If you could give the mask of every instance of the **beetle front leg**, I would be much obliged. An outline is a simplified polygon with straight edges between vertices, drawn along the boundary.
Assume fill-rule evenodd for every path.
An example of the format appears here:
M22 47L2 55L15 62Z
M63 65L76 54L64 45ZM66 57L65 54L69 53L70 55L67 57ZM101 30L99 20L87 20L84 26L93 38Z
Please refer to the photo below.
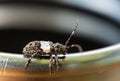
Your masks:
M57 71L59 70L59 60L57 54L55 54L55 63Z

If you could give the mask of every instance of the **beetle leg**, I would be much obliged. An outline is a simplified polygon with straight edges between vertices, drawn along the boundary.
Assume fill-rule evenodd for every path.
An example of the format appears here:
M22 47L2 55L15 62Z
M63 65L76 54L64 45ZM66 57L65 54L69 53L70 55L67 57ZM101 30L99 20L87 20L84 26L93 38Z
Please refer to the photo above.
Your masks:
M53 61L53 57L54 56L50 55L49 67L49 72L50 76L52 72L52 67Z
M74 47L78 48L79 52L82 52L83 50L81 46L77 44L73 44L67 47L70 48Z
M55 63L57 71L59 70L59 60L57 54L55 54Z
M31 62L31 59L37 54L35 53L31 55L31 56L26 63L24 67L26 70Z

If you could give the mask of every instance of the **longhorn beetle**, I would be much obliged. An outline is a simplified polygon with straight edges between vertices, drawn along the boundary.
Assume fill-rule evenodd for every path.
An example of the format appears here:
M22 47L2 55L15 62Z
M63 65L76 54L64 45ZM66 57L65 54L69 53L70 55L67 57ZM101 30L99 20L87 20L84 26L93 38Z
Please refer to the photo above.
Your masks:
M73 31L72 32L66 41L65 44L58 43L54 43L50 41L33 41L27 44L23 49L23 54L25 55L26 54L30 54L31 55L26 63L24 67L27 69L30 63L31 63L31 59L36 56L42 56L49 55L50 56L49 67L49 72L51 76L53 62L54 59L55 66L56 64L57 71L59 67L59 63L58 59L59 61L58 55L61 54L66 55L68 49L74 47L78 48L79 51L83 51L82 50L81 46L77 44L73 44L69 46L68 45L69 42L71 38L74 34L77 28L79 23L79 19L78 19ZM53 57L52 55L55 55L55 58L53 59Z

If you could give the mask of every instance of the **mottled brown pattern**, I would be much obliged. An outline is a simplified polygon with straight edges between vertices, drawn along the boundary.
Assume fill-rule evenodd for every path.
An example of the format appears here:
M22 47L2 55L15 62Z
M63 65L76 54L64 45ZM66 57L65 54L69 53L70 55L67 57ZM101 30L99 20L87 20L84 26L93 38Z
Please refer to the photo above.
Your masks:
M50 55L50 60L49 67L50 69L49 70L51 75L51 73L52 65L54 65L52 64L56 65L58 71L59 66L57 65L59 65L58 56L56 55L60 54L64 54L65 56L66 52L66 48L67 49L65 45L58 43L54 43L50 41L33 41L29 43L23 48L23 51L24 55L27 54L31 54L31 57L30 57L25 65L26 70L31 62L31 59L36 56L39 58L39 56ZM55 55L55 59L54 59L53 58L52 55ZM55 61L54 62L53 64L53 60Z
M33 41L29 43L23 48L23 53L26 54L31 54L38 53L42 52L42 49L39 47L41 46L40 41Z

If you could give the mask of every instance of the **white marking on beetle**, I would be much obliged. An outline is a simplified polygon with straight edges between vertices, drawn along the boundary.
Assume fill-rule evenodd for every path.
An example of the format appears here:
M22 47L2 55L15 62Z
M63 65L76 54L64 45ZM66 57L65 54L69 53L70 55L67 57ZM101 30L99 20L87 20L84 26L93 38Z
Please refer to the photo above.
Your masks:
M51 51L50 48L51 50L50 42L48 41L40 41L41 47L42 50L43 48L43 52L48 53L52 52Z

